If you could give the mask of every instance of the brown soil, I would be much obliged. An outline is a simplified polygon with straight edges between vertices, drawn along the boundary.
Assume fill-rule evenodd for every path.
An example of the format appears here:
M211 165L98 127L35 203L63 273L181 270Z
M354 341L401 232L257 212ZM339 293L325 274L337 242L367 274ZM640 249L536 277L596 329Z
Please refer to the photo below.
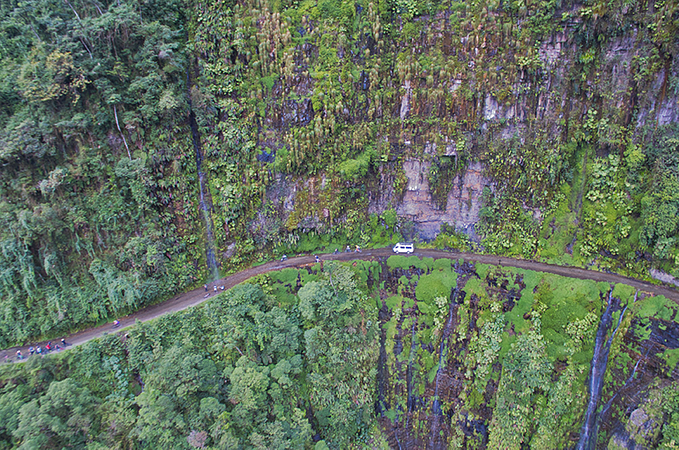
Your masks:
M172 312L180 311L199 304L214 296L213 286L223 286L228 289L257 275L290 267L302 267L314 264L314 256L300 256L283 261L273 261L260 266L252 267L209 284L207 295L203 288L187 292L161 303L147 307L128 316L120 319L120 327L114 329L110 324L81 331L64 338L70 346L76 346L103 335L115 332L119 333L139 321L144 322ZM560 266L533 261L498 256L428 249L415 250L413 255L421 257L431 257L435 259L447 258L456 260L461 258L468 262L514 267L529 270L551 273L567 277L614 283L624 283L642 291L655 295L663 295L679 304L679 291L674 289L610 273L599 272L573 267ZM349 261L358 259L371 260L387 258L393 254L390 248L382 248L355 253L325 254L321 256L323 260ZM6 355L10 361L16 360L16 351L20 349L25 358L28 354L28 346L14 347L0 351L0 361L4 361ZM45 341L32 344L44 347Z

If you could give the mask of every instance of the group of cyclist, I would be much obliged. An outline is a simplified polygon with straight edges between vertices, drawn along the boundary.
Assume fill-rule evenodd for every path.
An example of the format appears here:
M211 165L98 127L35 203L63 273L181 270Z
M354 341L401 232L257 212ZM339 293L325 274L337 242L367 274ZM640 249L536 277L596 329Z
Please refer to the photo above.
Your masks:
M225 286L223 285L219 286L219 287L215 284L213 287L214 294L217 294L220 289L222 291L225 290ZM204 298L208 298L210 294L209 292L208 285L209 284L205 284L204 287L205 293Z
M361 249L359 245L356 245L354 251L357 253L361 252ZM351 248L350 245L347 245L345 251L345 253L349 253L351 252ZM338 254L340 253L338 249L336 248L334 252L334 254Z
M360 253L361 249L359 245L356 245L354 250L356 253ZM345 251L346 253L350 253L351 251L351 246L347 244ZM287 261L288 257L288 256L284 254L281 258L281 262ZM316 263L320 263L320 258L318 255L314 255L314 256ZM333 253L336 255L340 254L340 252L338 248L336 248Z
M61 345L57 344L53 345L51 341L48 341L43 347L39 345L35 346L30 346L28 350L29 354L30 355L24 356L19 348L16 352L17 360L22 360L29 357L34 355L43 356L53 351L58 352L63 349L68 345L63 337L61 340ZM9 355L5 355L5 362L11 362Z

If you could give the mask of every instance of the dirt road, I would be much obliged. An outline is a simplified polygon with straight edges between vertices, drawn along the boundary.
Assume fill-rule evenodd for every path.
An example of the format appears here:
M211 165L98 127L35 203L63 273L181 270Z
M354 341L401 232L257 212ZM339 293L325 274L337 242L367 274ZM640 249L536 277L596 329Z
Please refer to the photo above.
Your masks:
M82 331L65 337L69 346L75 346L109 333L118 332L125 328L133 325L137 320L143 322L197 305L216 295L213 287L218 286L217 294L221 292L220 286L228 289L256 275L291 267L300 267L315 263L314 256L301 256L288 259L284 262L276 261L249 268L210 284L206 293L204 289L198 289L181 294L164 302L140 310L126 317L120 319L120 327L114 329L110 324ZM554 265L540 262L498 256L425 249L418 249L412 255L423 257L458 259L485 264L497 265L550 273L567 277L614 283L624 283L642 291L657 295L662 295L679 303L679 291L611 273L604 273L580 268ZM341 261L383 259L394 254L389 247L354 253L326 254L320 255L323 260L337 260ZM11 348L0 351L0 361L4 361L6 355L9 360L16 361L16 351L20 349L25 358L28 354L28 346ZM44 346L45 342L33 344Z

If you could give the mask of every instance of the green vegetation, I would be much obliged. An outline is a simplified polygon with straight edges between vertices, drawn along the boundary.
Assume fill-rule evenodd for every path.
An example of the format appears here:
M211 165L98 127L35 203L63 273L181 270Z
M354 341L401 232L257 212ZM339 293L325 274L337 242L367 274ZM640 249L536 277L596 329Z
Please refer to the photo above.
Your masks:
M441 232L436 237L436 238L432 244L436 248L459 250L464 252L472 250L472 244L469 237L463 233L457 231L451 226L445 223L441 227Z
M25 3L11 1L2 3L0 91L4 107L0 119L1 154L0 197L2 294L0 347L41 335L54 335L129 312L195 283L202 272L194 262L202 252L195 244L201 228L197 210L192 207L194 192L184 180L195 176L195 166L191 167L190 140L186 121L188 57L184 31L186 14L180 2L133 2L105 5L77 2L32 1Z
M475 223L470 237L446 223L430 246L538 259L646 277L652 267L679 278L679 134L675 109L679 88L679 9L676 1L590 0L583 2L475 2L412 0L209 0L197 3L168 0L3 0L0 9L0 348L53 337L111 320L232 271L288 254L387 246L406 239L417 241L419 227L404 200L414 184L427 182L429 189L417 198ZM483 447L486 437L470 424L463 433L456 423L483 423L490 446L564 448L570 433L578 433L594 336L610 286L479 264L471 274L446 261L393 255L384 266L368 261L351 268L331 264L271 274L240 287L201 308L136 327L125 342L114 335L56 358L33 359L18 369L3 369L0 396L0 446L109 448L344 447L395 441L402 432L424 445L440 438L451 446ZM645 298L626 286L616 286L611 294L629 309L615 311L614 320L622 319L604 389L614 420L627 421L613 396L633 374L639 358L676 319L677 306L660 297ZM380 338L385 342L384 431L382 436L373 417ZM652 356L666 376L676 370L679 352L668 347ZM450 194L472 167L483 172L452 206ZM438 388L445 423L432 438L432 401ZM659 385L670 406L658 413L672 437L676 401ZM653 445L675 446L663 436L650 437ZM219 267L206 267L212 247ZM387 309L380 331L376 308ZM419 180L405 175L417 163Z
M417 260L412 257L392 256L387 261L400 295L383 297L390 316L382 325L385 332L386 369L391 382L384 398L391 407L383 416L389 420L386 430L394 428L401 438L424 444L431 441L432 423L437 423L432 411L433 390L455 390L456 394L447 396L441 405L443 412L454 418L442 439L445 444L467 448L483 448L484 436L476 430L461 429L460 418L473 418L482 422L489 430L487 448L520 448L526 445L538 449L568 448L572 443L569 437L579 433L588 396L587 382L599 320L606 307L608 294L620 299L620 308L629 307L611 345L611 367L606 373L603 403L619 392L639 357L638 350L630 356L625 330L648 315L668 316L671 305L659 296L633 302L637 294L630 286L599 283L516 269L477 265L469 274L457 275L456 287L467 295L456 306L450 306L452 297L430 292L432 281L446 275L448 267L439 261ZM661 355L670 364L676 363L676 350L667 350ZM451 307L453 330L444 329ZM633 340L634 345L643 345L647 335ZM612 315L615 325L623 311L619 310ZM438 358L443 357L443 372L439 371ZM463 380L464 388L456 388L456 380ZM458 263L454 268L458 272L462 266Z
M632 347L646 345L649 334L623 338L631 326L668 326L677 306L660 296L633 300L637 294L630 286L601 284L522 270L479 265L474 268L456 261L392 256L385 268L376 262L346 265L329 262L306 269L289 269L268 273L217 296L201 306L133 327L124 335L109 335L66 352L44 358L32 357L24 364L0 366L0 444L3 448L71 446L157 448L264 448L281 447L310 448L317 433L327 448L356 448L384 446L397 435L423 444L432 440L454 446L467 436L466 448L479 448L485 437L452 421L432 436L432 425L437 422L432 404L436 397L444 417L472 417L487 428L488 447L562 449L573 445L568 437L579 432L588 395L586 384L595 336L609 292L629 307L613 342L602 402L615 398L641 355ZM652 387L642 408L664 431L649 435L627 426L639 443L670 446L676 423L675 388L665 384ZM677 350L667 350L660 355L670 368L676 366ZM383 338L385 360L379 364L380 343ZM374 415L378 397L386 409Z
M28 362L0 373L0 447L9 449L15 446L48 448L75 447L101 448L122 447L147 448L302 448L312 446L312 436L318 432L330 448L349 448L367 439L373 431L374 378L377 353L377 327L375 303L360 290L366 287L357 282L351 268L327 263L326 270L296 292L294 304L283 303L254 284L242 284L206 302L203 306L134 326L125 336L108 336L49 358L31 357Z

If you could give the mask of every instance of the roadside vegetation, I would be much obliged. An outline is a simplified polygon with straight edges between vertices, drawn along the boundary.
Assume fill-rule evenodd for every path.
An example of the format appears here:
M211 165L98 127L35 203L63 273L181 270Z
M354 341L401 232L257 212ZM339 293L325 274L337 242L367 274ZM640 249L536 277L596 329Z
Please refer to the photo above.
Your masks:
M612 423L625 422L632 438L643 445L671 448L679 415L670 374L677 367L679 342L670 342L656 332L675 325L677 306L662 297L642 297L629 286L570 279L548 274L440 259L394 256L383 264L362 261L342 264L330 262L261 275L188 310L137 325L123 333L108 335L65 352L44 357L32 356L23 364L2 365L0 374L0 447L177 448L384 448L402 445L422 447L434 442L457 448L478 449L498 447L548 449L571 448L579 435L588 398L587 382L594 340L608 297L620 299L612 320L621 324L613 339L601 402L612 415L604 418L599 435L603 443L611 439ZM640 403L645 420L652 420L651 434L626 410L629 400L640 394L649 401Z
M346 448L367 440L373 431L374 366L377 355L377 307L352 267L327 262L323 273L317 267L295 272L293 285L287 282L290 272L283 272L235 287L198 307L135 326L124 334L109 335L60 354L29 358L25 364L4 367L0 383L0 448L30 447L145 448L305 448L320 436L334 448ZM293 298L272 295L279 290L293 292ZM298 276L305 281L297 287Z

